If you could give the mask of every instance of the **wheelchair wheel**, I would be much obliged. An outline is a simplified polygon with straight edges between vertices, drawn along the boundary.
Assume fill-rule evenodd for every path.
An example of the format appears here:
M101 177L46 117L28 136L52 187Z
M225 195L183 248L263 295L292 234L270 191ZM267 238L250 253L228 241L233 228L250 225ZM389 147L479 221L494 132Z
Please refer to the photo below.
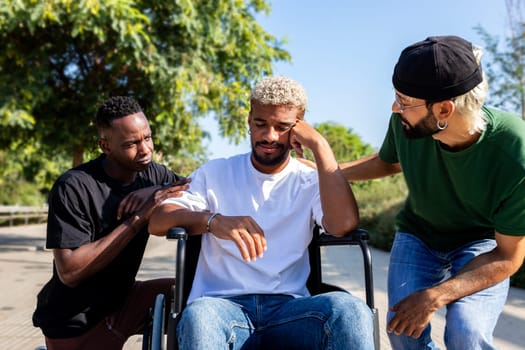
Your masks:
M158 294L156 298L154 308L150 311L152 312L151 316L146 325L143 335L143 343L142 350L164 350L165 306L165 298L163 294Z

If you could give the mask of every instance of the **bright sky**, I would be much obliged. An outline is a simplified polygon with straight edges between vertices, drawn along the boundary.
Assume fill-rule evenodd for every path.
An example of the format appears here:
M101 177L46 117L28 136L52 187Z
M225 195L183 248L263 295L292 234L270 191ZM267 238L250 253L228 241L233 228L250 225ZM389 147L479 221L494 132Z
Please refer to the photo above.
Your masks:
M505 0L442 0L437 2L424 0L273 0L271 13L258 19L265 30L278 38L284 38L288 41L284 47L291 55L292 63L278 63L274 65L274 74L287 76L300 82L306 88L309 104L305 119L313 124L329 121L341 124L357 133L363 141L378 149L385 134L393 100L392 71L400 53L406 46L432 35L458 35L480 46L484 44L474 28L480 25L491 34L503 38L507 32ZM236 146L219 136L215 123L207 121L205 129L211 133L212 140L208 147L211 158L222 157L250 151L248 139Z

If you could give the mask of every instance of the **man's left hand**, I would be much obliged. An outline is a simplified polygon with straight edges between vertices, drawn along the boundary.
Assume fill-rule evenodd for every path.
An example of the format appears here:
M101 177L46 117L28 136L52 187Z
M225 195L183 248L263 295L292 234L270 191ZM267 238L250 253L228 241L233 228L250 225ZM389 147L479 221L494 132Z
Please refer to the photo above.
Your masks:
M387 329L389 333L393 332L397 335L404 334L413 338L419 338L423 331L429 323L432 318L439 307L436 307L436 298L432 297L432 293L428 290L414 293L405 298L392 307L391 311L395 312L395 315L388 324Z

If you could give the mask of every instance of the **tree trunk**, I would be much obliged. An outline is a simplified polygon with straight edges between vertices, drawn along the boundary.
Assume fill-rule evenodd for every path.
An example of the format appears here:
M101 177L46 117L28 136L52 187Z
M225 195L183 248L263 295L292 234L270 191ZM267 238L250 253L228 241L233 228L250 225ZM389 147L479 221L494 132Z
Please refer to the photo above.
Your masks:
M83 163L83 151L84 147L81 145L74 145L73 148L73 162L72 166L75 167Z

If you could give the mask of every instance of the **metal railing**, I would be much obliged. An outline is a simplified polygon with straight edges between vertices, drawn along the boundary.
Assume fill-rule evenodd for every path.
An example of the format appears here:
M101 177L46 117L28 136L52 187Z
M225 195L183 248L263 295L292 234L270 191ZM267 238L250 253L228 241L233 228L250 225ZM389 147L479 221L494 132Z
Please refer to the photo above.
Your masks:
M48 207L47 205L37 206L8 205L2 205L0 208L0 225L7 223L10 227L19 222L24 222L22 223L27 224L31 221L35 221L39 223L43 222L47 219Z

